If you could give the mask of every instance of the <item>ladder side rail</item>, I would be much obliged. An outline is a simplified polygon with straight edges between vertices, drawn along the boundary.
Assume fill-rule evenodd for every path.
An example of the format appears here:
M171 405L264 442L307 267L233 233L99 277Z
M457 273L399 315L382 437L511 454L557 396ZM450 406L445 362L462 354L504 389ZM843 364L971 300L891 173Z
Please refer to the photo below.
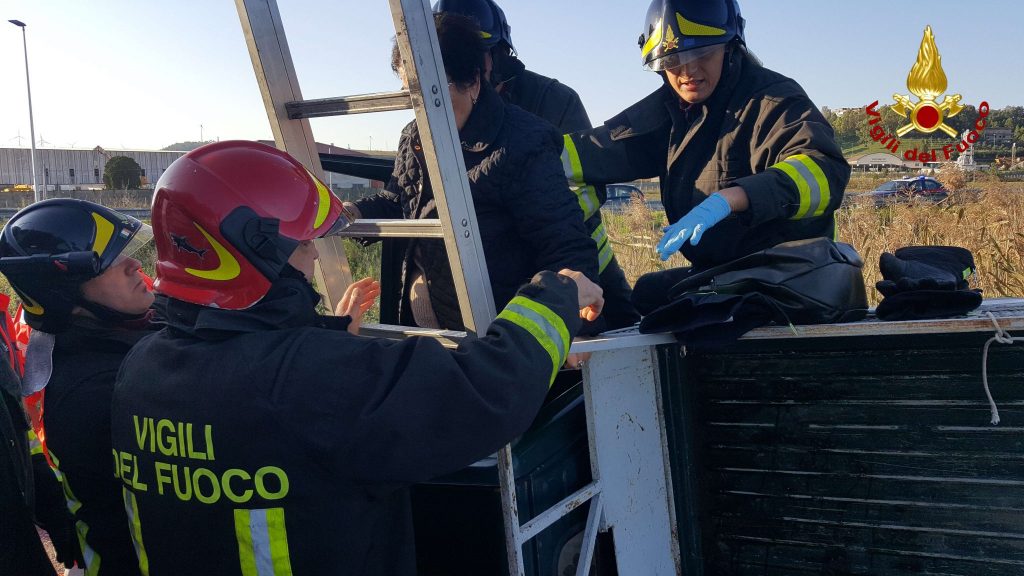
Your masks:
M443 229L446 248L466 332L483 334L496 315L489 278L458 133L429 0L389 0L396 29L396 37L402 57L429 177Z
M498 451L498 465L499 483L503 515L506 555L510 576L525 576L525 567L522 546L525 542L519 518L517 495L511 450L511 445L506 445Z
M314 136L308 119L290 119L286 103L303 100L276 0L235 0L236 6L247 45L277 147L293 156L316 176L323 179L323 173ZM352 281L350 269L344 251L343 240L338 238L316 240L319 255L315 275L317 285L324 297L326 306L332 311Z

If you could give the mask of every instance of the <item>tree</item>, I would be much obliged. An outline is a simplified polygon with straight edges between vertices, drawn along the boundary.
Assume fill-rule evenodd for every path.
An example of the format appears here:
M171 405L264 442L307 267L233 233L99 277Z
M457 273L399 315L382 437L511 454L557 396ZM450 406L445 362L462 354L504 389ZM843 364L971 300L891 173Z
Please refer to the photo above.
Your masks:
M134 159L123 156L113 156L106 163L104 171L104 180L105 186L109 189L139 189L141 186L142 168Z

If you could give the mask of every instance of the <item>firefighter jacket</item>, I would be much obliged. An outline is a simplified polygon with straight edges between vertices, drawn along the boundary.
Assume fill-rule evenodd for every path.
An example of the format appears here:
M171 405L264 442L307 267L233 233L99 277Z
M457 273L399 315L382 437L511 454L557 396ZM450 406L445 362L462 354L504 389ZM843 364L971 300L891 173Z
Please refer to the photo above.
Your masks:
M63 487L68 509L73 513L84 563L90 575L138 575L139 571L123 510L120 482L112 475L110 413L115 377L126 354L143 337L153 332L147 320L126 328L114 328L92 319L75 316L69 329L55 335L52 357L52 371L43 401L43 419L51 461Z
M19 394L11 394L11 390L18 390L18 378L7 359L0 360L0 418L0 511L0 574L24 576L51 576L55 573L37 533L34 518L34 480L30 452L40 448L36 445L29 445L34 438L20 403Z
M684 107L672 88L667 84L597 128L567 136L563 160L566 172L575 182L607 183L659 176L667 220L675 222L712 193L730 186L742 186L750 200L749 210L733 214L706 232L699 245L683 244L682 253L696 268L707 268L786 241L835 235L833 212L840 206L850 169L834 139L832 129L797 82L765 68L739 50L730 51L719 85L706 102Z
M506 104L485 84L473 111L459 134L495 303L499 309L512 299L518 288L540 270L573 269L598 282L598 261L595 243L586 230L575 196L570 192L559 163L561 138L556 129L518 108ZM428 179L417 127L413 121L403 132L392 178L384 192L356 202L363 218L421 219L438 217L433 192ZM409 242L404 266L401 323L414 325L408 305L411 274L416 266L424 272L432 308L442 328L460 330L464 328L443 240L420 239Z
M606 200L605 186L578 185L573 187L585 219L587 228L598 248L598 261L600 284L604 291L605 304L601 315L593 327L585 323L583 333L592 333L630 326L639 321L640 316L631 301L631 288L614 254L599 208ZM505 100L548 121L564 134L593 128L580 97L573 89L551 78L529 71L518 59L510 58L511 65L515 66L512 77L503 83L501 94Z
M508 304L482 338L468 337L454 351L427 337L396 341L353 336L344 330L344 319L318 317L314 309L320 298L304 280L288 276L275 281L266 297L247 311L220 310L167 300L168 328L141 342L129 354L118 377L113 404L113 439L116 465L141 564L151 576L198 574L261 576L338 574L384 576L416 573L408 485L460 469L496 450L529 427L579 325L576 286L570 279L543 271Z

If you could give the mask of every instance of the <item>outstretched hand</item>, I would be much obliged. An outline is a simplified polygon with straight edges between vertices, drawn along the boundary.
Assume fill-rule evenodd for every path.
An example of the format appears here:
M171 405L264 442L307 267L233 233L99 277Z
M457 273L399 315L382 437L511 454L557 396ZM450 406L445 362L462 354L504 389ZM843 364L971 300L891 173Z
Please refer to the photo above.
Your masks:
M559 274L570 278L575 281L578 291L578 305L580 309L580 317L588 321L593 321L600 315L604 304L603 291L601 287L593 282L582 273L577 271L566 269L562 269Z
M657 250L662 260L666 261L682 247L687 240L693 245L697 245L706 231L717 224L731 213L730 205L724 196L719 193L715 193L695 207L676 222L664 228L665 234L657 246Z
M368 277L352 283L346 290L344 295L335 308L335 315L340 316L349 316L352 320L348 328L348 332L358 335L362 317L374 304L381 291L379 282Z

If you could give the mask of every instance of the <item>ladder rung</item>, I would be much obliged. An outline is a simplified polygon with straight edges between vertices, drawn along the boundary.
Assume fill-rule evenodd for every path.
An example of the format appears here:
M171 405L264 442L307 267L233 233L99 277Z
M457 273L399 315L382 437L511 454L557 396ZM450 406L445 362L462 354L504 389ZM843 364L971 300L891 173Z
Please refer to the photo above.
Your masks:
M384 219L361 219L356 221L336 235L345 237L368 238L407 238L411 237L434 238L443 238L443 233L439 219L432 219L392 220Z
M380 93L286 102L285 106L289 119L294 120L298 119L335 116L388 111L411 109L412 105L410 95L408 91Z
M422 328L405 326L382 324L365 324L360 327L360 336L399 339L404 339L412 337L430 337L436 339L446 348L456 348L466 336L466 332Z
M602 490L599 481L594 481L561 501L525 524L520 528L521 543L533 538L537 534L591 499Z

